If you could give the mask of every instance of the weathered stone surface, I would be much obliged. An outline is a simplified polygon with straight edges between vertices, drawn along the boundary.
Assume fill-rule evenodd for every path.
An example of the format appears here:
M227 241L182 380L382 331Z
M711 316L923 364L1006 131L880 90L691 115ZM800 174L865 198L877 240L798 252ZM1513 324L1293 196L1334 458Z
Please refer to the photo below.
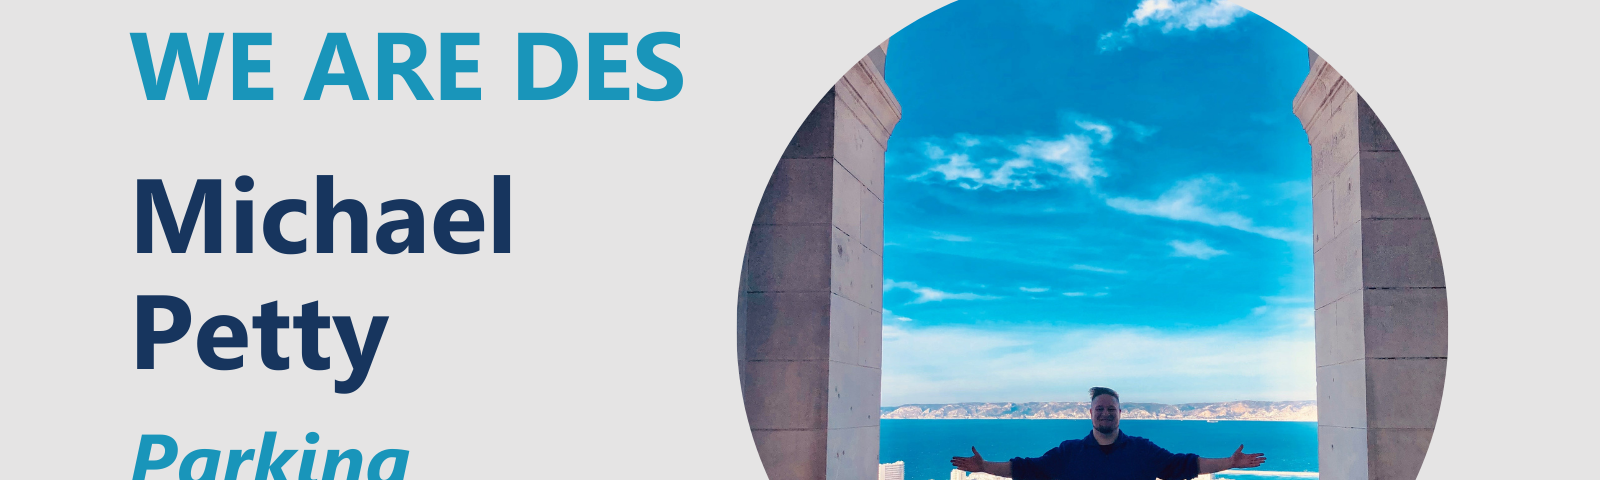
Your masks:
M1365 360L1355 360L1345 363L1316 367L1317 380L1318 424L1326 426L1365 428L1367 423L1367 406L1365 400L1367 393Z
M884 74L886 67L886 49L882 46L876 47L866 56L864 60L870 63L879 74L880 76Z
M1358 98L1359 117L1358 124L1360 140L1360 150L1365 151L1398 151L1398 147L1382 122L1363 98Z
M747 288L751 291L828 291L830 287L829 274L832 267L829 251L833 227L827 224L817 225L756 225L752 227L747 256L749 269L746 274Z
M1294 113L1301 121L1303 129L1311 131L1311 121L1315 118L1317 113L1327 101L1337 80L1341 78L1337 71L1324 61L1313 60L1306 79L1303 83L1291 105Z
M1369 460L1367 430L1363 428L1339 427L1318 425L1319 456L1319 480L1368 480L1367 476Z
M756 430L752 432L769 480L815 480L824 477L826 470L827 446L828 432L824 429L813 429L809 430Z
M884 201L872 196L863 185L861 199L861 211L862 233L859 239L867 249L882 257L884 244L883 229Z
M1319 251L1313 255L1314 273L1314 305L1320 308L1362 288L1363 268L1361 244L1361 236L1364 225L1358 224L1332 239Z
M828 397L819 393L829 391L829 362L825 360L808 360L804 361L746 361L745 369L747 373L744 386L746 413L752 429L822 429L827 427Z
M758 209L753 223L759 225L786 224L825 224L830 221L829 212L833 208L834 197L830 182L835 162L830 158L798 158L780 160L769 182Z
M1419 473L1434 429L1398 429L1374 428L1369 431L1369 464L1371 480L1414 480Z
M1362 222L1360 229L1362 233L1361 258L1364 285L1369 288L1444 287L1442 265L1431 221L1424 219L1370 219Z
M1362 217L1361 190L1360 186L1364 176L1364 172L1356 156L1334 170L1334 181L1327 184L1329 193L1332 197L1329 205L1333 211L1326 213L1330 219L1330 232L1336 237L1355 227Z
M748 271L748 259L746 258L741 267L738 290L736 309L736 323L737 327L736 342L736 352L739 364L739 370L741 385L745 384L746 374L744 368L748 355L746 346L747 342L747 316L748 288L746 280Z
M835 107L838 117L835 138L835 157L875 196L881 200L883 196L883 156L889 137L901 115L901 108L879 73L858 63L858 68L852 69L835 86L838 101Z
M1313 127L1308 132L1312 148L1312 165L1314 185L1329 181L1342 166L1356 157L1359 151L1355 121L1357 117L1356 96L1352 91L1342 100L1333 101L1312 122Z
M837 162L830 162L832 165L830 195L833 200L831 207L832 224L838 229L847 235L859 239L863 232L862 213L862 203L863 185Z
M1371 289L1364 292L1364 334L1367 357L1447 357L1447 306L1445 289L1437 288L1421 289Z
M866 249L863 245L836 229L833 232L832 292L850 300L865 305L874 310L881 310L881 298L882 260L881 256Z
M830 314L830 292L754 292L747 294L746 359L751 360L824 360L829 358Z
M1316 363L1318 367L1349 362L1365 357L1363 318L1363 300L1365 292L1359 290L1315 310Z
M852 428L832 429L827 430L827 478L831 480L871 480L877 478L877 468L879 460L879 426L875 425Z
M882 348L882 313L837 295L829 295L831 305L829 319L829 338L828 359L840 363L877 368L881 368Z
M829 378L827 424L829 429L877 426L881 413L881 391L881 369L835 362L829 364Z
M1313 236L1312 249L1314 254L1322 249L1326 243L1336 237L1333 220L1333 212L1332 205L1335 199L1332 194L1333 184L1329 183L1315 188L1312 195L1313 213Z
M879 142L885 144L901 117L901 107L880 73L869 68L855 68L845 74L835 86L844 105L852 109L868 125Z
M883 256L866 248L863 244L861 247L863 256L866 260L866 269L869 273L860 295L866 299L865 306L875 311L882 311L882 302Z
M1429 215L1422 196L1410 169L1399 151L1364 151L1360 153L1361 189L1360 205L1362 218L1395 219L1428 219Z
M1436 419L1445 376L1447 325L1443 272L1433 228L1416 182L1392 138L1369 106L1327 62L1311 52L1311 71L1293 105L1312 145L1314 251L1320 462L1321 479L1373 480L1378 479L1413 480L1426 451L1428 434Z
M1367 406L1368 416L1366 425L1370 428L1434 428L1444 386L1446 361L1442 359L1384 358L1368 358L1366 362Z
M840 117L836 126L834 158L853 176L864 185L877 198L882 198L883 184L884 152L887 145L876 137L867 123L873 120L856 117L853 110L840 106Z
M881 77L881 48L874 58L863 59L820 100L787 147L758 211L747 247L739 300L739 352L746 407L755 441L772 479L871 479L876 473L881 374L882 218L883 153L889 135L900 116L900 108Z
M833 89L829 89L802 123L781 158L831 158L834 150L833 146L835 131L835 112L836 96Z

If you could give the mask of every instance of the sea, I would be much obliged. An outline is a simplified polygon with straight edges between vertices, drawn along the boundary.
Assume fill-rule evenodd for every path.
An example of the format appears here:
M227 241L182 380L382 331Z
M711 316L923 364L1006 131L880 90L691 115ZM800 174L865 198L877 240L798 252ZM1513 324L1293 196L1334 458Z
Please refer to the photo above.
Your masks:
M1088 419L882 419L880 426L880 463L905 462L905 480L949 480L951 468L950 459L955 456L970 456L973 446L989 461L1003 461L1015 457L1037 457L1066 440L1084 438L1092 427ZM1227 470L1214 477L1243 480L1286 480L1316 477L1318 453L1315 422L1254 421L1154 420L1125 420L1120 421L1125 434L1146 438L1173 453L1194 453L1204 457L1226 457L1243 443L1246 453L1265 453L1267 461L1259 468Z

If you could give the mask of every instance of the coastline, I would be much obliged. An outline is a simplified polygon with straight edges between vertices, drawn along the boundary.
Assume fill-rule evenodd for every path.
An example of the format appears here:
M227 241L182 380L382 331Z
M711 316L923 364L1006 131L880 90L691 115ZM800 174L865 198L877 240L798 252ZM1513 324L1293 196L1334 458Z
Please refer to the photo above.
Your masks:
M1264 401L1244 400L1236 401L1172 404L1150 403L1124 403L1122 415L1123 420L1268 421L1282 421L1301 422L1314 421L1319 417L1315 401ZM941 404L910 404L880 407L880 418L885 419L1090 419L1087 402L964 402Z
M1091 420L1086 417L1023 417L1019 418L1011 417L917 417L913 418L880 418L880 420ZM1295 419L1232 419L1220 418L1216 419L1198 418L1188 418L1174 419L1170 418L1152 419L1131 419L1125 418L1120 421L1191 421L1206 422L1210 421L1223 422L1253 421L1266 422L1295 422L1316 423L1316 419L1305 420Z

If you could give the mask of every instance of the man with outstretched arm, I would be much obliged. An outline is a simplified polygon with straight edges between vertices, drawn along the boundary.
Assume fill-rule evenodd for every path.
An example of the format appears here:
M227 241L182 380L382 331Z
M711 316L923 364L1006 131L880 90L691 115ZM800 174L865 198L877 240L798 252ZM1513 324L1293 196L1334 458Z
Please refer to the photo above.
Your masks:
M1235 468L1252 468L1261 465L1266 459L1262 453L1243 453L1243 444L1228 458L1203 458L1193 454L1174 454L1143 438L1126 435L1120 431L1120 400L1116 392L1107 387L1094 387L1090 389L1093 431L1082 439L1066 441L1037 458L1016 458L1003 462L986 462L974 447L972 457L952 457L952 465L963 471L984 473L1021 480L1186 480L1199 476Z

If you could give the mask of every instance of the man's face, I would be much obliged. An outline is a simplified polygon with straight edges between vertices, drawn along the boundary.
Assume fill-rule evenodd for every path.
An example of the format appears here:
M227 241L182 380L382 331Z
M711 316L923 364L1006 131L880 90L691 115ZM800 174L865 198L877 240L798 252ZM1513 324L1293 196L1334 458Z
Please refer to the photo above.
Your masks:
M1091 404L1090 411L1094 429L1102 434L1111 434L1118 431L1120 418L1120 405L1116 398L1110 395L1102 394L1094 398Z

